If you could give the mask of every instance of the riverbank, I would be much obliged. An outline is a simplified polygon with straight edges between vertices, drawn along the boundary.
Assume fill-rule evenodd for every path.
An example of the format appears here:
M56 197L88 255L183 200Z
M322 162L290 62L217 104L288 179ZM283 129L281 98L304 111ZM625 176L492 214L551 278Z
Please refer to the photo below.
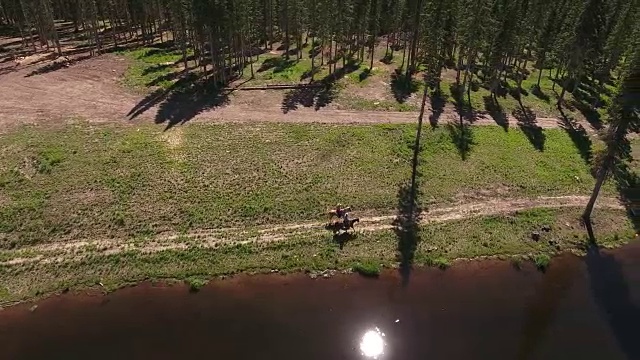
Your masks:
M78 124L71 127L24 127L0 138L0 285L0 302L5 303L33 298L61 290L99 286L109 290L147 279L184 279L197 286L214 277L238 273L340 271L356 270L373 274L387 267L432 265L445 267L456 259L492 256L531 259L543 267L549 256L564 251L582 251L587 234L577 219L593 185L588 166L593 150L562 129L544 129L541 138L513 128L507 132L498 126L468 127L464 148L451 127L424 128L417 172L418 188L415 208L421 216L409 216L408 209L415 127L411 125L223 124L193 124L164 132L150 125L127 126ZM616 181L606 183L595 216L595 229L600 245L615 247L635 237L634 227L622 205L617 202ZM324 227L326 210L338 201L351 205L361 221L354 235L334 238ZM544 139L542 150L531 139Z

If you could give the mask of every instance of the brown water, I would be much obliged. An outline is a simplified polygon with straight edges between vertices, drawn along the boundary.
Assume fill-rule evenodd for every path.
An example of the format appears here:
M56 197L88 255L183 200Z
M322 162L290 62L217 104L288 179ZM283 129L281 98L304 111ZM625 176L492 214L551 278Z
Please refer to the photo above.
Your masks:
M239 277L212 283L198 293L191 293L183 286L155 286L148 284L122 290L106 296L65 294L40 301L35 312L28 311L32 304L25 304L0 311L0 359L176 359L199 358L224 359L362 359L359 342L366 331L378 327L385 335L384 359L640 359L640 242L608 254L593 251L584 259L566 255L555 260L545 275L528 265L517 271L510 262L489 261L458 264L445 271L430 269L413 271L406 287L395 272L386 273L376 280L346 274L329 279L311 279L303 275Z

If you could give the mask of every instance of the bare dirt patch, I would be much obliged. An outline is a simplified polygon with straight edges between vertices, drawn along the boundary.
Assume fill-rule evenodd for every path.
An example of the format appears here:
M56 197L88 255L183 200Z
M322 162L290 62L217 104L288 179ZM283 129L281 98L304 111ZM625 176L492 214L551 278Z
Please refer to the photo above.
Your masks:
M0 89L2 104L0 108L0 124L2 128L18 123L44 123L72 118L81 118L91 121L121 121L135 103L136 97L125 92L118 84L118 80L127 68L127 64L124 58L113 55L103 55L74 63L68 67L56 69L53 61L40 62L36 65L17 65L14 71L0 75L0 80L3 85ZM45 66L52 66L49 72ZM12 66L5 63L1 67Z
M143 109L136 121L158 121L157 113L162 110L163 94L156 101L127 91L120 84L120 80L128 66L128 62L124 57L112 54L88 58L73 57L61 67L59 59L49 59L50 55L39 55L28 64L11 61L0 62L0 98L2 102L0 109L0 131L5 131L15 124L48 124L82 120L93 122L112 122L127 123L132 109ZM418 114L414 112L358 111L336 110L337 104L318 110L302 107L284 114L282 108L284 92L276 90L257 91L235 91L230 94L230 103L208 109L186 109L199 106L189 101L170 105L181 109L177 114L188 114L182 119L177 119L176 124L190 121L239 122L348 123L415 123ZM351 92L373 99L389 99L389 85L380 83L379 78L373 77L366 86L353 85L344 91L346 96ZM538 118L537 122L543 128L559 127L557 119ZM440 118L441 122L457 120L457 115L448 107ZM481 125L496 124L489 116L480 116L475 123ZM517 120L509 119L515 126Z

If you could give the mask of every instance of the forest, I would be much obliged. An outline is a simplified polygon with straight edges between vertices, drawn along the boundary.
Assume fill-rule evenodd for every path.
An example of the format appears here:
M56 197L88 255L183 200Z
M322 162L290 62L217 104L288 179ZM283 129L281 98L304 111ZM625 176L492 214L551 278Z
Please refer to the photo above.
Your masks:
M123 45L139 34L145 42L173 40L182 53L184 63L191 59L215 80L224 83L254 61L253 57L277 43L283 46L287 60L302 56L302 48L311 44L312 71L328 62L330 72L337 71L338 62L363 61L379 42L385 41L387 62L399 56L403 74L409 77L420 71L433 89L438 90L442 69L456 68L458 90L469 89L477 80L488 84L493 96L503 91L503 82L510 77L519 85L528 74L527 65L533 61L538 69L553 69L556 79L564 79L559 104L566 90L576 89L584 78L599 84L608 81L638 37L637 25L640 21L639 0L340 0L0 0L0 22L12 26L20 32L25 47L50 46L62 54L55 20L72 21L76 36L84 38L91 52L100 53Z

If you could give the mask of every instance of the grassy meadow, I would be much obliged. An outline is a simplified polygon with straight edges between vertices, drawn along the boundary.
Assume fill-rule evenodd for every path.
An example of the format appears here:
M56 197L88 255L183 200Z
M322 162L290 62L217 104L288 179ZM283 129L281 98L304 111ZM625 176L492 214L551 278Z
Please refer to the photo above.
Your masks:
M65 127L24 127L0 137L0 302L21 299L70 287L89 286L100 282L111 288L148 278L204 279L217 275L247 272L335 269L354 269L370 275L376 273L376 266L392 266L400 261L444 267L453 259L495 255L526 256L582 247L586 234L577 220L580 209L535 209L503 215L424 224L411 234L398 234L388 227L337 240L322 227L286 228L270 238L260 234L269 226L326 221L325 211L337 202L352 205L356 216L394 215L402 205L411 176L415 125L254 124L191 124L164 132L151 125L132 126L79 124ZM424 127L417 171L419 207L426 209L488 199L589 194L593 185L589 164L571 136L561 129L544 130L544 147L539 150L521 130L489 126L465 128L465 145L461 147L459 130L452 126ZM633 237L633 228L623 210L599 209L595 219L600 242L617 245ZM530 233L546 224L554 229L539 242L530 241ZM222 229L215 244L192 233ZM602 197L618 195L611 181L603 189Z

